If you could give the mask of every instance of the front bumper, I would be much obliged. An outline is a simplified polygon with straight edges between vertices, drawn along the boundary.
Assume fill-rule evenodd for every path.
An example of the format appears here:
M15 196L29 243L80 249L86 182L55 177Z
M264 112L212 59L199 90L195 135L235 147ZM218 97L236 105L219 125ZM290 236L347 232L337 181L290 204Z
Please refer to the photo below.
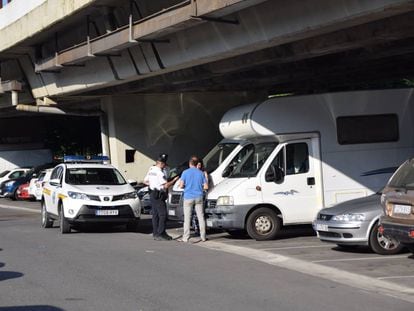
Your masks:
M68 222L73 224L76 223L100 223L104 222L111 223L129 223L140 219L141 211L140 203L139 199L133 199L121 201L104 203L104 202L85 201L69 199L65 199L63 203L64 214Z
M247 213L255 206L252 204L248 204L246 205L222 206L208 207L205 209L206 223L207 227L213 228L224 229L245 229L245 221Z
M362 222L354 222L348 223L332 221L315 220L312 224L313 228L317 234L318 237L321 241L334 243L338 244L361 245L368 245L368 241L370 222L366 221Z
M183 207L182 202L182 192L173 192L169 194L169 197L167 203L167 212L168 218L169 220L178 221L184 221Z
M414 244L414 235L412 235L414 231L414 224L408 224L399 222L398 220L392 219L389 217L383 216L380 220L380 224L383 229L383 235L395 238L399 241L404 244Z

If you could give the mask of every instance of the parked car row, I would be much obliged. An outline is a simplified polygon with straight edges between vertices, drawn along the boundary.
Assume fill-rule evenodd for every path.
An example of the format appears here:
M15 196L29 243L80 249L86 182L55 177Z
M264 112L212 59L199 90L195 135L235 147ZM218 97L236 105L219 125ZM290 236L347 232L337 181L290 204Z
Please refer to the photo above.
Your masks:
M13 170L8 174L4 174L10 178L4 179L0 182L0 197L9 198L13 200L26 199L34 199L36 198L35 194L30 191L30 183L32 179L39 178L41 174L47 169L52 168L57 164L55 163L49 163L30 168L18 168ZM1 176L4 172L0 174Z

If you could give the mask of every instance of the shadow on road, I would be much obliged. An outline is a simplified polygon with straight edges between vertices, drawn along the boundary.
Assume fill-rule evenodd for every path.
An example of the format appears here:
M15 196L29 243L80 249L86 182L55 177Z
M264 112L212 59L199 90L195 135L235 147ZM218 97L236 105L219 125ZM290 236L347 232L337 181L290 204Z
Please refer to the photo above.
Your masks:
M0 271L0 281L9 280L7 279L12 279L16 278L24 276L23 275L23 274L19 272L9 271Z
M46 305L29 305L27 306L10 306L0 307L0 311L63 311L65 310L57 307Z

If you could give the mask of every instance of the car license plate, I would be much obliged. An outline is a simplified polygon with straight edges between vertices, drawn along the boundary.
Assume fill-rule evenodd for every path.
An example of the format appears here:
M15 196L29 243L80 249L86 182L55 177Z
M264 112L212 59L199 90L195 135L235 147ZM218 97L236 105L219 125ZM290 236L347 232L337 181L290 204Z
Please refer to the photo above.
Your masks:
M329 231L328 229L328 225L324 224L316 224L316 230L319 231Z
M168 215L173 216L175 216L175 211L173 210L169 210L168 213Z
M411 206L409 205L394 205L393 212L397 214L403 214L407 215L411 213Z
M119 214L119 210L96 210L95 214L98 216L115 216Z
M212 220L206 220L207 227L212 227L213 225L213 224Z

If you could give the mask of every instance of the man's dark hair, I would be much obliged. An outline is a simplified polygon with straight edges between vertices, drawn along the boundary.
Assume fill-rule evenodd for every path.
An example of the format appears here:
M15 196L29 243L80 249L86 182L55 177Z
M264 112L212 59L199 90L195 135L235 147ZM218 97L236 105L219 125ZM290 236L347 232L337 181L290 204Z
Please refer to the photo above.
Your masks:
M200 161L198 157L197 156L193 156L189 159L191 160L189 161L192 166L197 166L197 165L199 162Z

